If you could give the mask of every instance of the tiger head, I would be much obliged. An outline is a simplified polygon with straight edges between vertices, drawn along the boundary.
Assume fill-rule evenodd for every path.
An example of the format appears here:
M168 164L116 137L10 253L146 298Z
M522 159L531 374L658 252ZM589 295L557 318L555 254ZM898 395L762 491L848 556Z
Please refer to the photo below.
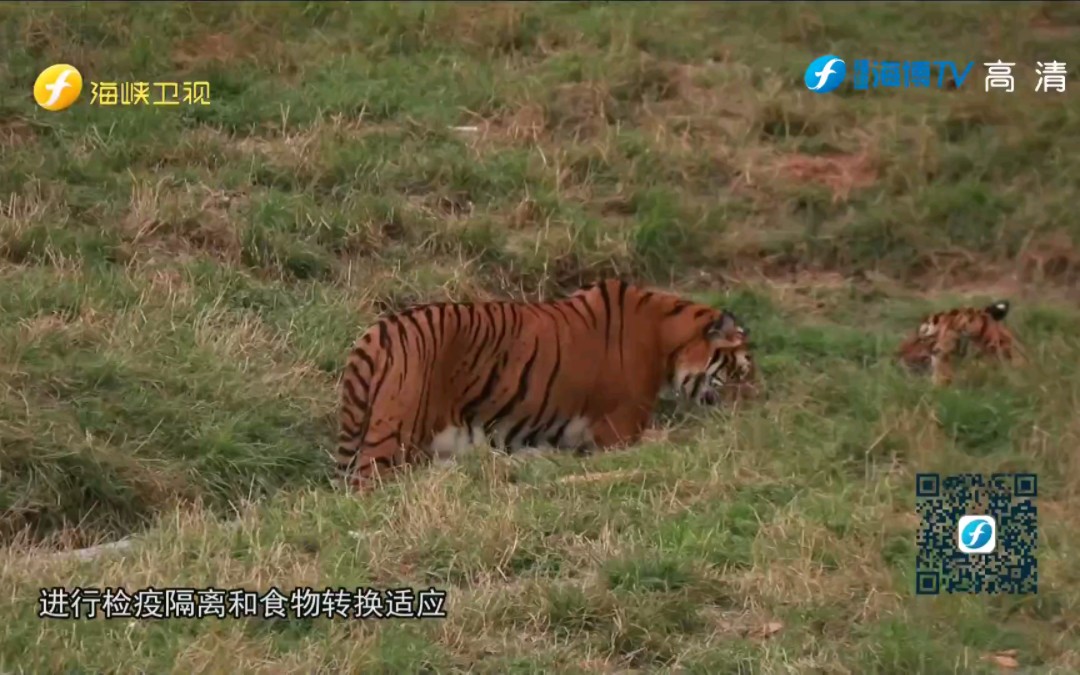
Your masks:
M670 386L683 396L700 404L710 406L718 404L725 398L724 394L751 384L756 371L749 344L749 331L739 324L735 316L728 312L715 310L704 325L698 324L693 328L693 334L684 339L672 358L673 366L670 370Z
M946 338L954 338L954 346L950 349L960 356L967 352L969 340L975 339L983 350L1008 352L1012 344L1011 336L1001 323L1009 313L1010 303L1004 299L983 307L967 307L937 312L924 317L913 334L901 343L897 353L901 362L915 372L929 372L935 344Z
M933 339L921 338L917 332L902 342L897 352L900 362L913 372L926 374L930 369L933 344Z
M1010 306L1008 301L1001 300L984 307L978 308L970 307L932 314L924 319L920 324L917 330L917 337L921 340L927 340L938 337L943 331L950 330L974 335L980 333L1004 320L1008 313Z

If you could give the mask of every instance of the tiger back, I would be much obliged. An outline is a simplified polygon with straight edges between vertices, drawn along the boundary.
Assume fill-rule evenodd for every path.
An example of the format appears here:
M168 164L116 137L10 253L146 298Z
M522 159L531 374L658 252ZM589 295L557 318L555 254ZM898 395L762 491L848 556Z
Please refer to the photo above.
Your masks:
M952 378L952 363L965 355L970 345L979 357L991 356L1011 360L1015 358L1018 347L1014 336L1003 322L1010 308L1008 301L1000 300L984 307L964 307L933 313L923 318L915 332L902 342L898 350L898 356L903 364L917 372L930 371L935 384L948 384Z
M511 452L534 448L607 449L636 442L648 425L660 391L668 387L703 405L720 404L724 387L748 381L755 372L747 330L728 312L612 279L580 289L563 299L541 302L435 303L383 316L359 338L349 353L341 380L337 470L354 488L367 488L376 477L435 459L448 459L471 445L486 442Z

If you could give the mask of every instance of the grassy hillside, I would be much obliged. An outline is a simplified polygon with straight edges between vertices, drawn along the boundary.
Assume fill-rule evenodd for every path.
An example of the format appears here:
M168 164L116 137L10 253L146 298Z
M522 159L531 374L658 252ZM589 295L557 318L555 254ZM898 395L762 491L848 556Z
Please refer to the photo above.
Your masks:
M1080 220L1080 117L1073 78L1065 95L1034 92L1036 60L1080 63L1080 14L1075 5L801 4L122 4L0 6L0 564L0 672L223 672L407 671L989 672L1012 659L1038 673L1080 670L1080 517ZM762 401L738 410L676 410L641 448L600 457L512 460L479 450L455 468L426 471L363 500L342 494L329 481L337 373L350 342L381 310L426 300L548 296L609 274L666 286L732 309L752 328L767 387ZM1039 595L914 597L915 472L1036 471L1040 481ZM278 588L374 585L448 588L449 618L423 621L257 620L47 622L36 618L39 586ZM1014 301L1010 320L1030 355L1025 369L962 366L954 388L936 391L889 362L896 344L924 311L1003 297ZM809 94L801 82L808 61L829 51L847 57L977 61L964 87ZM107 108L89 106L89 81L211 81L210 106ZM36 73L56 61L77 65L87 83L81 102L59 114L40 110L29 95ZM132 552L87 562L43 557L49 551L132 535L142 536ZM1016 61L1016 92L984 92L982 62Z

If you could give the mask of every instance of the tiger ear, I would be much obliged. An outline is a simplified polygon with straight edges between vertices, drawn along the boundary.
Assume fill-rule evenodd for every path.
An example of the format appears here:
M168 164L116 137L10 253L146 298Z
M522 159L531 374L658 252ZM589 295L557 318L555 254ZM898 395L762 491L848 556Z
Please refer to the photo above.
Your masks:
M986 307L985 310L993 319L1000 321L1005 318L1009 311L1010 305L1007 300L1000 300Z
M720 317L709 324L706 329L706 337L711 341L723 341L730 346L736 345L748 336L749 332L745 329L739 326L735 316L727 312L723 312Z

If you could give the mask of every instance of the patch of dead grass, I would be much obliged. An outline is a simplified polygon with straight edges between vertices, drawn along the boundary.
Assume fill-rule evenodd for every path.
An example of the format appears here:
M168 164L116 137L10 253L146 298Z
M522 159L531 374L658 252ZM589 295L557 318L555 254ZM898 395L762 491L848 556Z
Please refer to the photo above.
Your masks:
M836 272L817 270L800 270L788 275L766 278L765 283L773 299L788 311L804 315L818 313L836 304L842 294L853 286L853 281L848 277Z
M56 225L63 226L67 220L67 213L62 204L63 199L60 191L53 186L47 186L38 181L33 181L21 191L11 193L4 198L0 198L0 235L5 239L16 237L35 224L39 223L47 216L58 221Z
M301 73L301 67L296 54L287 48L287 42L258 35L259 26L258 21L231 22L232 31L227 33L218 31L194 34L171 45L170 58L178 75L183 76L202 73L210 69L223 66L236 67L242 63L257 64L261 68L272 68L278 77L292 85L298 84L297 80Z
M251 44L251 40L238 33L208 33L194 36L178 43L173 47L172 58L174 65L180 69L180 73L184 74L211 64L228 64L250 55L249 48L244 44Z
M1075 39L1080 33L1080 26L1067 24L1049 17L1040 13L1033 18L1030 23L1030 28L1037 37L1053 40L1066 40Z
M1054 281L1072 285L1080 279L1080 252L1069 233L1062 228L1052 232L1034 237L1027 244L1019 257L1019 266L1024 279L1034 284L1042 284L1048 281Z
M135 262L147 262L157 256L179 256L195 253L208 254L220 260L236 264L240 260L241 243L236 214L246 201L245 195L228 191L189 185L177 186L162 180L153 182L142 178L133 182L128 208L119 224Z
M878 178L878 170L873 155L865 150L854 154L837 154L826 156L812 156L796 153L781 158L777 167L781 176L795 181L816 183L832 190L834 203L847 200L852 191L869 187L875 184Z
M738 577L738 586L753 605L776 606L779 602L808 607L823 602L859 608L858 614L849 618L856 623L872 622L899 609L903 603L903 594L896 589L881 556L881 547L852 545L851 537L841 537L820 524L808 520L796 509L787 509L763 525L755 542L759 558L765 561ZM797 544L798 549L794 555L784 555L780 549ZM818 561L832 559L828 566Z
M17 117L12 117L0 120L0 149L13 150L33 144L36 140L37 136L33 126L25 120Z

